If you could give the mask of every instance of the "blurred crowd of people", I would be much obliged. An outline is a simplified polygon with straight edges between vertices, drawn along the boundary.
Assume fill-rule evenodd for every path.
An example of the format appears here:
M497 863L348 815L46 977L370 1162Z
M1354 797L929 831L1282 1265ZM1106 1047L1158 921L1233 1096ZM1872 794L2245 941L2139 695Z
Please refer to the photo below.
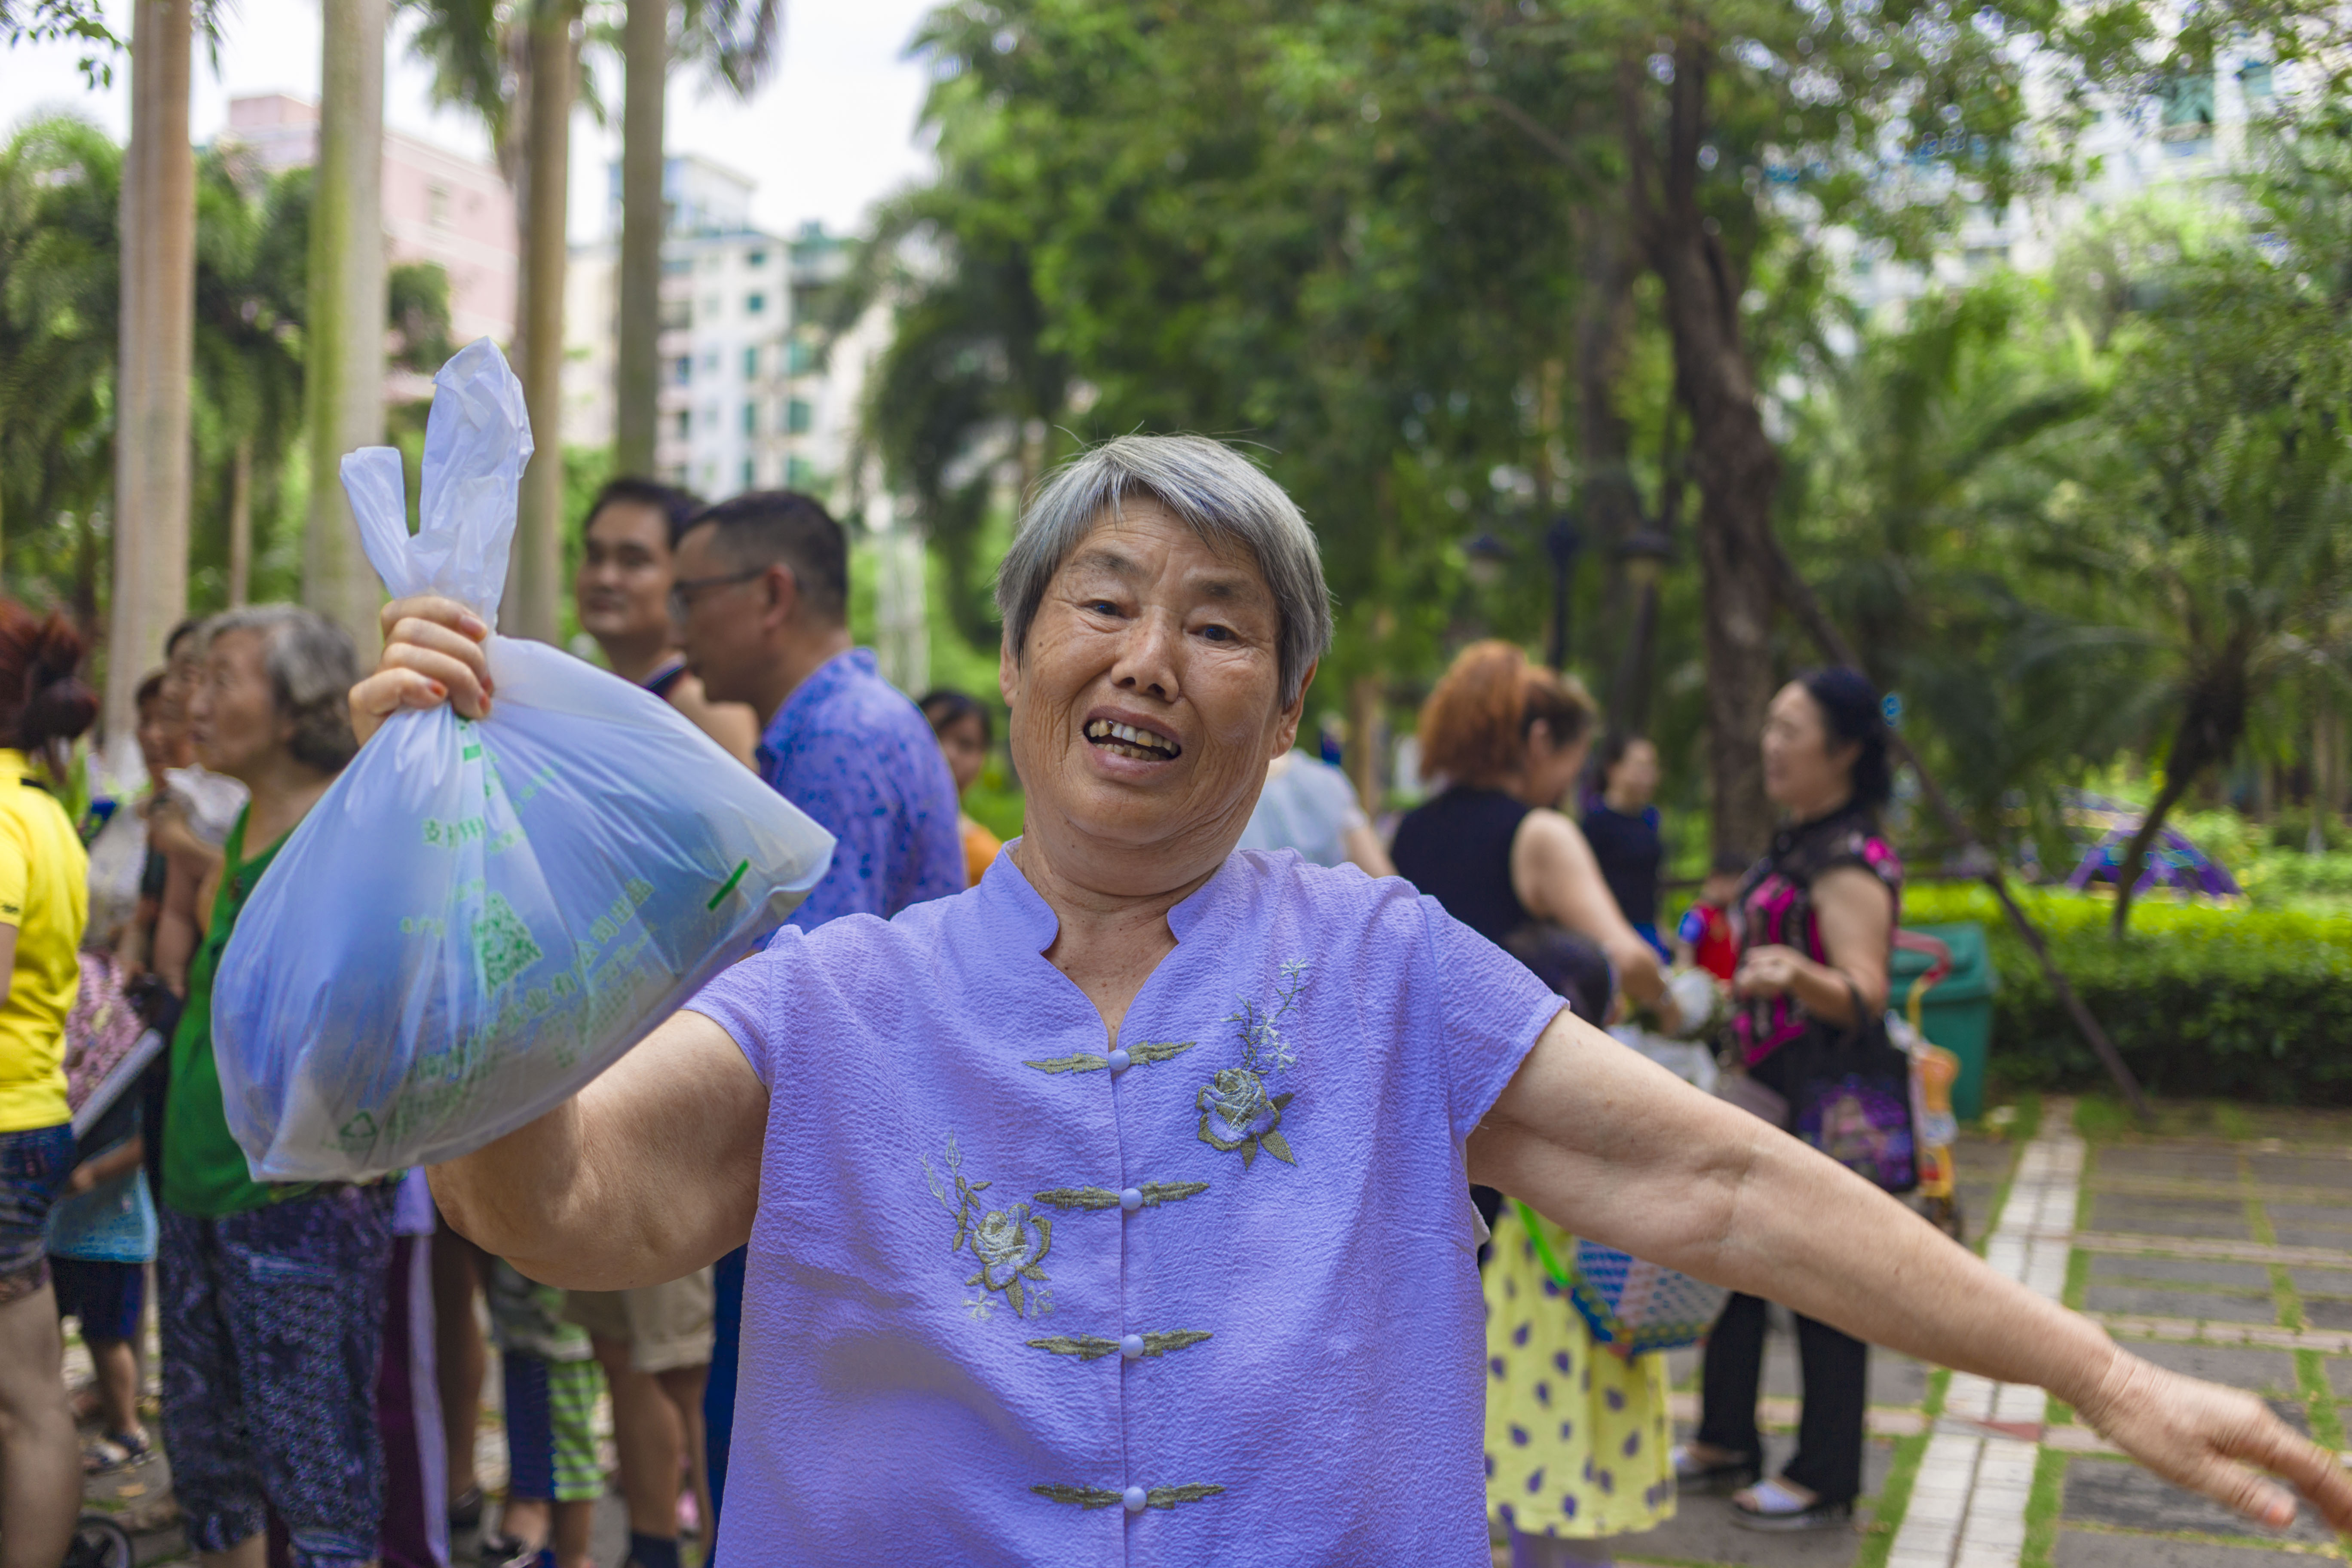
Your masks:
M717 1561L735 1416L745 1254L680 1279L621 1291L562 1291L480 1250L440 1218L422 1172L375 1186L258 1184L229 1131L211 1053L209 989L241 910L282 845L357 751L345 696L361 674L350 639L308 610L270 605L183 624L137 694L140 770L75 823L73 746L97 717L72 626L0 602L0 770L17 778L0 805L0 1568L72 1563L81 1476L142 1462L158 1438L141 1417L142 1326L151 1267L161 1352L162 1432L188 1539L208 1564L447 1568L454 1532L503 1568L588 1568L593 1505L607 1488L593 1416L608 1395L633 1568L677 1568L684 1539ZM1634 1019L1667 1036L1720 1028L1738 1068L1769 1084L1780 1043L1883 1008L1902 875L1875 823L1888 780L1876 696L1850 670L1810 673L1781 691L1762 742L1767 786L1790 820L1760 859L1718 856L1689 909L1664 921L1659 752L1645 737L1612 731L1581 687L1497 641L1465 648L1429 697L1418 727L1425 768L1443 786L1382 836L1347 775L1303 748L1273 757L1239 847L1405 879L1601 1025ZM793 923L898 912L982 881L1003 846L964 805L992 767L997 703L944 688L910 700L885 681L847 626L849 546L842 526L807 496L761 491L708 506L668 486L626 478L607 484L582 521L577 618L612 673L667 702L837 837L833 865ZM1520 1563L1591 1562L1671 1512L1677 1488L1735 1489L1736 1515L1760 1529L1843 1523L1859 1489L1865 1347L1826 1325L1800 1321L1807 1394L1797 1459L1768 1479L1754 1416L1764 1305L1736 1297L1707 1346L1705 1422L1696 1442L1672 1444L1661 1358L1608 1355L1563 1299L1535 1219L1479 1188L1492 1363L1487 1425L1489 1501ZM493 1512L476 1458L490 1351L497 1352L507 1481ZM96 1378L78 1410L59 1378L59 1320L77 1320Z

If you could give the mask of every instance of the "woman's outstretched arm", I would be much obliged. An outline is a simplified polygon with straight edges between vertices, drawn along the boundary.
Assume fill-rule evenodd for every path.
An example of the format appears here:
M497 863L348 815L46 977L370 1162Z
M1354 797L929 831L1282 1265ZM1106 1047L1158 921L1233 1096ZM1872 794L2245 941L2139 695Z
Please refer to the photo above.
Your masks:
M1545 1033L1469 1144L1471 1178L1523 1199L1569 1230L1665 1266L1775 1301L1865 1340L1968 1373L2049 1388L2118 1446L2157 1472L2276 1528L2293 1518L2293 1501L2251 1466L2292 1482L2337 1531L2352 1530L2352 1482L2332 1455L2289 1430L2255 1397L2168 1373L2119 1349L2098 1325L2000 1275L1883 1192L1792 1138L1688 1085L1563 1012Z

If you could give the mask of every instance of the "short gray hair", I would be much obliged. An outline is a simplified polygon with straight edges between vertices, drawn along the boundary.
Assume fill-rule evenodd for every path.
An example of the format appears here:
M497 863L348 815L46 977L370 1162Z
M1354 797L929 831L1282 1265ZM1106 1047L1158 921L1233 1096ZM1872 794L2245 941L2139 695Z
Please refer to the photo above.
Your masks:
M327 773L341 772L358 750L349 714L348 693L361 678L353 644L343 629L307 608L286 605L264 605L231 609L209 619L201 629L205 647L228 633L252 631L260 636L264 667L271 681L278 710L296 723L288 749L298 762Z
M1106 441L1077 456L1052 475L1032 500L996 575L995 600L1016 660L1051 579L1106 514L1117 517L1125 500L1139 495L1155 500L1214 548L1242 548L1255 559L1279 611L1278 671L1285 705L1296 700L1310 668L1330 646L1333 618L1314 532L1289 496L1251 461L1221 442L1197 436L1129 435Z

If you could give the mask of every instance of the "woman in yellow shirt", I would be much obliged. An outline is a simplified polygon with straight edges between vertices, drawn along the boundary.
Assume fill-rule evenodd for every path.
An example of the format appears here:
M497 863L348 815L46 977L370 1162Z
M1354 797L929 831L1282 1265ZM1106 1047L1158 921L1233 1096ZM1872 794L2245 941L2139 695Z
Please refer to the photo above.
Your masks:
M87 914L87 858L70 820L51 790L64 773L65 749L94 722L97 699L77 676L83 650L79 636L60 614L40 619L14 601L0 598L0 972L7 980L0 1003L0 1470L10 1483L0 1498L0 1534L15 1561L51 1563L65 1559L80 1501L80 1461L60 1367L62 1348L44 1241L48 1212L72 1170L74 1151L64 1067L64 1025L80 984L77 954Z

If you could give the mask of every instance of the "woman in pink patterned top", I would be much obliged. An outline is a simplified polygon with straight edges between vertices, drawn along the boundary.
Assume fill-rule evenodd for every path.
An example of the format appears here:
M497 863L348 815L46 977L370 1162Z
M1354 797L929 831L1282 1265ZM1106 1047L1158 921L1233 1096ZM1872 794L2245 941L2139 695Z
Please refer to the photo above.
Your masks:
M1843 1030L1885 1007L1892 935L1899 914L1902 867L1877 827L1891 784L1880 699L1865 678L1849 668L1812 670L1784 687L1771 704L1761 742L1767 793L1790 816L1766 856L1747 874L1730 911L1740 956L1732 988L1740 1004L1732 1032L1752 1078L1785 1099L1794 1098L1779 1049L1819 1026ZM1753 1295L1733 1295L1707 1342L1703 1376L1704 1413L1698 1438L1675 1455L1682 1485L1702 1490L1756 1481L1733 1496L1734 1520L1753 1529L1844 1528L1860 1489L1866 1403L1867 1346L1860 1340L1801 1315L1796 1321L1805 1388L1797 1454L1779 1478L1759 1481L1763 1456L1755 1415L1765 1330L1765 1302Z

